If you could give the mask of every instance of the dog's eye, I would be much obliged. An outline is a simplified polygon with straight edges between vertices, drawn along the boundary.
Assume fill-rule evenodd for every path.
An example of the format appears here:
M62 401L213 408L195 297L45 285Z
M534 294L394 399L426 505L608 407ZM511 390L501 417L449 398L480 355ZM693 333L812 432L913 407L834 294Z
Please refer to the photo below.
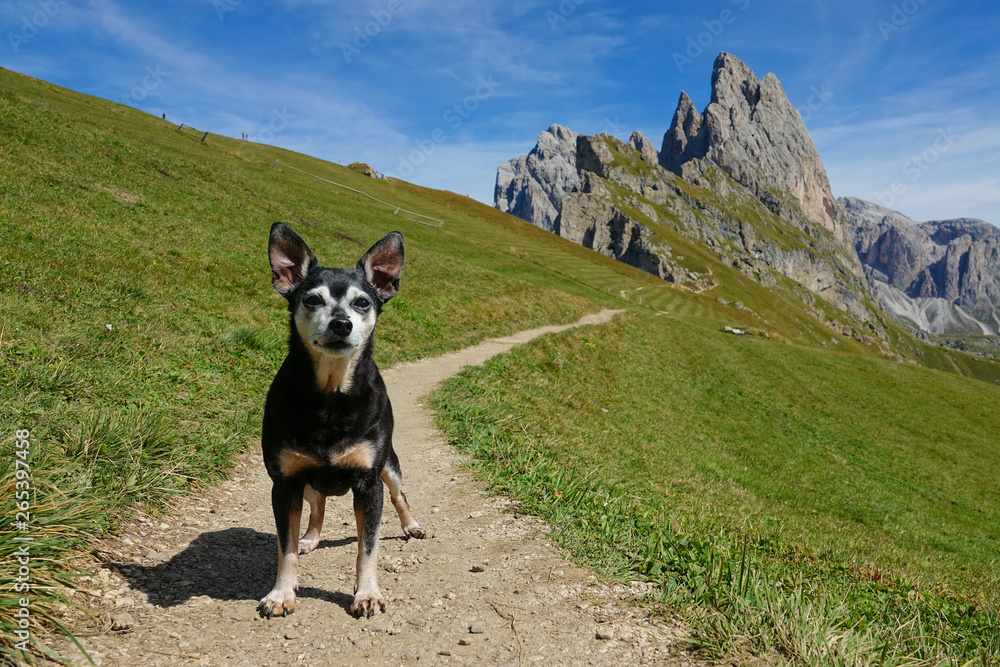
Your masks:
M324 304L324 300L316 294L312 294L307 296L303 300L303 304L310 308L316 308L320 307Z
M352 306L360 311L366 311L371 307L371 303L368 299L363 297L360 297L353 302Z

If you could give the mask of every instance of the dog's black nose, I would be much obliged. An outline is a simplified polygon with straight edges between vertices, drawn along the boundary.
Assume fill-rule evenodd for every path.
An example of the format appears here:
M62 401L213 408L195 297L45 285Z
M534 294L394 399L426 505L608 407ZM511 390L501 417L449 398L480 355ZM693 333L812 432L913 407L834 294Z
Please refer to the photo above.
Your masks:
M330 321L329 328L330 332L338 336L343 337L348 335L351 333L353 326L349 318L336 318Z

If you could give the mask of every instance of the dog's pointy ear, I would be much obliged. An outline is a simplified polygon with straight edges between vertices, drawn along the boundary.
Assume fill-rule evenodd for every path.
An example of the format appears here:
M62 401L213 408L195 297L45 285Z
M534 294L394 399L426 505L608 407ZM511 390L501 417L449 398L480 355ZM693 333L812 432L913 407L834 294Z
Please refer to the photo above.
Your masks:
M357 268L363 271L367 282L372 285L381 297L383 301L387 301L396 295L399 289L399 279L404 267L404 248L402 235L398 232L390 232L368 250L358 262Z
M305 243L292 229L283 223L276 221L271 227L269 239L269 259L272 271L272 284L277 291L287 298L294 289L308 274L311 268L318 264L318 260Z

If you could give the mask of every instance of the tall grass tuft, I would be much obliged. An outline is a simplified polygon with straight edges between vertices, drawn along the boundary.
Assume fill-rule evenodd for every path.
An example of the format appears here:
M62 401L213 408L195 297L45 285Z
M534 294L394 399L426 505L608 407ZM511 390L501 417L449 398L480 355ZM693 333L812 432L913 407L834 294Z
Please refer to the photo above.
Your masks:
M188 482L195 478L185 473L192 458L177 446L177 436L171 431L164 415L144 408L130 407L118 412L103 410L92 412L86 419L63 434L63 456L77 468L76 474L85 485L100 491L101 496L109 506L125 506L134 502L158 503L164 494L176 493Z
M223 342L235 349L243 349L258 352L270 353L283 352L285 345L284 331L266 332L257 327L241 326L233 329L224 336Z

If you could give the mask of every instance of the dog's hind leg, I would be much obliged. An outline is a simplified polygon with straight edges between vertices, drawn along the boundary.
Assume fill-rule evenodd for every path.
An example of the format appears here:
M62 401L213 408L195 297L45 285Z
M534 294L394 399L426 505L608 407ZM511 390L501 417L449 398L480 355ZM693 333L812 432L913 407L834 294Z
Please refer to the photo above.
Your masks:
M381 478L388 488L391 501L399 517L404 534L408 537L412 536L421 539L425 538L426 534L412 514L405 495L402 490L402 476L398 458L394 450L390 447L388 458L381 474Z
M354 510L357 523L358 543L358 551L356 567L355 597L350 609L351 613L357 617L372 617L377 609L385 613L385 601L377 585L377 565L383 501L382 483L375 477L364 489L354 488Z
M307 484L304 491L304 498L310 505L310 516L307 531L299 540L299 554L308 554L318 545L325 514L326 497Z
M262 617L286 616L294 612L295 604L295 590L297 586L299 535L303 495L303 487L281 480L272 486L272 503L276 524L279 556L276 580L274 587L260 602L257 608Z

